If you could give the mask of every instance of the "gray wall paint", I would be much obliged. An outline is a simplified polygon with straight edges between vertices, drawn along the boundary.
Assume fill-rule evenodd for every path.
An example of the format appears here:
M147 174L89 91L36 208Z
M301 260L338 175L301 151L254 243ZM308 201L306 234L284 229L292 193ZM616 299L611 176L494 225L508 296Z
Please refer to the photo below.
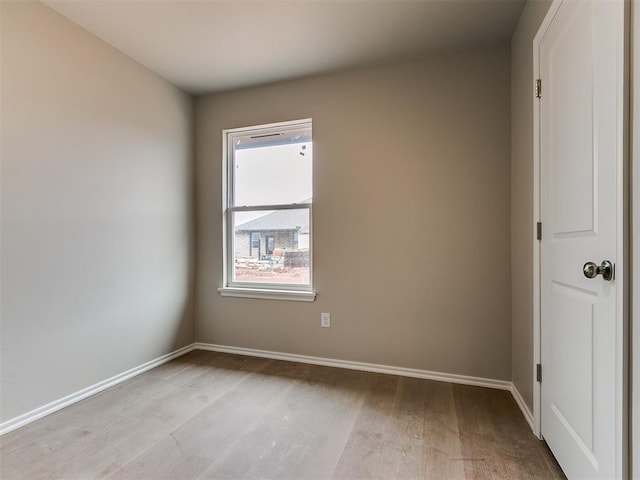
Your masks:
M512 154L511 169L511 265L512 287L512 380L529 408L533 412L533 254L534 232L533 201L533 39L551 3L551 0L528 0L513 36L511 46L511 150Z
M510 69L508 45L397 64L282 83L198 98L196 102L196 146L198 247L196 340L212 343L383 364L507 380L511 380L510 186ZM216 290L222 283L221 133L222 129L313 117L314 141L314 278L318 298L313 304L220 297ZM332 312L332 328L320 329L320 312Z
M14 417L193 342L194 338L191 298L192 257L192 98L39 2L1 2L1 96L2 110L1 155L1 422Z

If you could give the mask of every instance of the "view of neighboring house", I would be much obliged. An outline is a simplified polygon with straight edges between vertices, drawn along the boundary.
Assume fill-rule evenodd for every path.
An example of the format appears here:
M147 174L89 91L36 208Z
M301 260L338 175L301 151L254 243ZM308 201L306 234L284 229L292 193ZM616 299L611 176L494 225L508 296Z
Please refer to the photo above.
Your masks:
M234 246L236 259L241 258L269 259L273 256L275 249L288 250L306 250L309 246L309 211L305 209L288 209L275 211L239 225L235 226L235 239Z

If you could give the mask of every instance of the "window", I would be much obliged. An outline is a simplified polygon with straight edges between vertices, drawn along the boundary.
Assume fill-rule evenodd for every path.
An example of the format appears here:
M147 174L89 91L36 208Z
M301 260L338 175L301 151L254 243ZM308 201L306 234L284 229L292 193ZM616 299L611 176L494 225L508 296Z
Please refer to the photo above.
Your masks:
M312 258L311 241L312 177L313 157L311 120L306 120L224 131L226 172L225 179L225 287L218 290L224 295L312 301L316 296L312 292Z
M254 257L255 256L260 257L260 232L251 232L251 244L250 257Z

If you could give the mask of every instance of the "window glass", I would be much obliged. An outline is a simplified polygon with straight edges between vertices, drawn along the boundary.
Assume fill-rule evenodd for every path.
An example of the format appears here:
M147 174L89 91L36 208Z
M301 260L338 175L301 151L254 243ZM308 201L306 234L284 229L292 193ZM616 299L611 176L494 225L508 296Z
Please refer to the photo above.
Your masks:
M305 208L251 212L235 212L233 216L235 225L233 242L234 246L233 282L267 283L309 284L310 278L309 224L309 210ZM300 248L301 239L307 239L305 248ZM258 253L259 244L262 244L262 251Z
M233 189L235 206L248 206L305 203L309 202L312 196L312 153L309 127L307 135L296 135L295 139L283 144L279 143L273 144L267 142L246 144L236 143L234 147L233 173L234 179Z

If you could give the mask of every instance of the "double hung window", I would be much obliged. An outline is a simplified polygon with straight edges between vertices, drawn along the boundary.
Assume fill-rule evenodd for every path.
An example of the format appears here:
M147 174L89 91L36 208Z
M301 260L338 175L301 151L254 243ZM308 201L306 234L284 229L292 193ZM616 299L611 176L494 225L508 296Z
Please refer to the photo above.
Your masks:
M312 181L313 156L311 120L298 121L229 130L224 130L225 152L225 286L219 291L224 295L276 298L311 301L316 296L312 292Z

